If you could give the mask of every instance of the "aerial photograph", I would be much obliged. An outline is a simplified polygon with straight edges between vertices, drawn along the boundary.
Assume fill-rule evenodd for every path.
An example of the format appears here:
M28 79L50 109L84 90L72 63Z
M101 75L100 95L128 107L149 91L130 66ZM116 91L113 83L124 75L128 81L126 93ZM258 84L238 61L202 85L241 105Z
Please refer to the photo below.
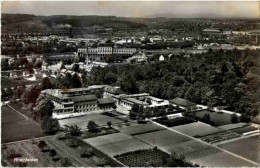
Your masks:
M259 167L260 159L260 9L260 1L64 1L1 1L1 8L1 157L1 167Z

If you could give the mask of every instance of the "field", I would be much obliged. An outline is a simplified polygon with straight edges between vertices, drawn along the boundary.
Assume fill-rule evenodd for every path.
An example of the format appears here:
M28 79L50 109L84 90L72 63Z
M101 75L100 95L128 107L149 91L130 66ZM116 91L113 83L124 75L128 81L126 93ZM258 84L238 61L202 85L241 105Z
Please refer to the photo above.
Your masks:
M207 135L216 133L221 131L221 130L215 127L211 126L210 125L199 122L197 122L189 124L173 127L170 128L173 129L182 133L186 134L190 136L197 137L198 135L198 137Z
M109 121L113 124L123 123L123 121L115 118L100 114L89 114L82 116L78 117L63 119L59 120L59 122L61 126L68 125L78 125L80 128L85 129L87 128L88 121L92 120L93 121L100 126L107 126L107 122Z
M28 139L35 137L39 137L43 136L43 132L40 126L35 122L30 119L27 119L23 116L14 111L10 108L7 106L2 106L1 108L2 114L1 112L2 122L2 141L3 143L16 141Z
M150 149L153 147L137 139L125 134L121 133L116 133L114 134L106 135L93 138L85 139L84 140L84 141L100 150L108 155L112 157L116 155L119 155L124 153L133 151L137 150L146 149Z
M57 140L55 136L50 137L42 139L47 143L48 147L45 149L54 149L57 151L57 155L54 161L49 155L48 151L43 152L39 149L37 145L39 141L38 139L34 145L31 141L16 142L11 144L5 145L5 148L2 153L3 158L2 162L6 165L11 167L16 165L18 163L14 163L12 158L9 158L11 149L15 149L15 151L21 155L21 158L34 158L39 160L36 162L26 162L28 167L35 167L33 166L42 167L55 167L62 166L61 161L64 158L68 158L71 162L73 167L97 167L101 158L108 160L106 166L115 166L117 167L122 166L116 162L100 152L94 149L93 150L94 155L88 158L83 158L80 156L81 152L85 147L90 148L83 142L78 147L72 148L67 145L65 140Z
M132 122L130 126L126 126L116 127L116 130L117 128L120 132L130 135L135 135L151 132L157 131L165 129L165 128L159 126L150 122L146 124L141 124L133 123Z
M250 160L257 162L259 161L259 150L260 144L259 146L260 141L259 136L255 136L251 137L245 138L231 142L224 144L221 145L222 148L226 150L230 151L236 154L244 157Z
M36 162L26 162L26 166L33 167L55 167L60 166L59 162L57 162L53 161L51 157L46 153L41 152L41 151L37 146L37 144L33 145L30 141L24 141L22 142L18 142L6 145L5 144L5 149L2 150L2 164L9 167L18 166L19 164L19 162L14 162L12 158L9 157L12 150L17 151L14 153L18 153L22 155L20 156L23 158L34 158L39 160ZM64 153L60 153L58 154L62 154Z
M212 121L218 126L224 125L231 124L231 115L226 113L222 113L214 112L206 110L202 110L202 111L195 112L195 115L198 117L203 118L204 116L204 114L210 114L210 120Z
M201 166L213 166L217 167L228 166L255 166L255 165L249 162L243 160L239 158L222 151L221 150L205 144L201 142L197 141L185 136L175 132L168 130L161 130L163 131L158 131L151 133L144 134L135 136L137 138L145 142L154 146L156 146L163 151L168 153L175 152L183 155L189 160L200 165Z

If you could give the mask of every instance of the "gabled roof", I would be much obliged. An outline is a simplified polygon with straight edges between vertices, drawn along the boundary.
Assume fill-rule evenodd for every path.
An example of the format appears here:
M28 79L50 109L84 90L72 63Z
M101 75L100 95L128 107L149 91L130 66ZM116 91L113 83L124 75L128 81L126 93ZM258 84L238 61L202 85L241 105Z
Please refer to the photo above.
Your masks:
M101 104L108 104L115 103L115 100L111 98L101 98L103 99L98 99L98 103Z
M97 99L96 95L92 94L88 95L84 95L76 96L71 97L72 101L76 102L89 101L93 100L97 100Z
M121 88L110 87L112 86L108 86L104 88L104 91L117 95L123 93L120 89Z
M169 100L170 103L175 104L181 106L187 107L191 106L195 106L197 104L188 100L177 97L178 98L175 98L171 100Z

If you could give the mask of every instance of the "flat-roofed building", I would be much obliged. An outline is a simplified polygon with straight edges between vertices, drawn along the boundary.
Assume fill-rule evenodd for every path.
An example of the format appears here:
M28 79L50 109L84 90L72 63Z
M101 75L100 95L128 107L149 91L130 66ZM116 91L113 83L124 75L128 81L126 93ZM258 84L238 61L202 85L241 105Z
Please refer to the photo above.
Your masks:
M84 114L94 112L104 112L104 110L109 111L113 110L113 109L115 102L116 101L111 98L104 98L98 99L96 95L92 93L94 92L92 91L103 89L106 85L96 85L86 88L64 89L51 89L43 90L41 94L52 101L53 102L55 107L53 111L53 117L56 118L61 118L66 115L70 114L70 116L73 116L79 114Z

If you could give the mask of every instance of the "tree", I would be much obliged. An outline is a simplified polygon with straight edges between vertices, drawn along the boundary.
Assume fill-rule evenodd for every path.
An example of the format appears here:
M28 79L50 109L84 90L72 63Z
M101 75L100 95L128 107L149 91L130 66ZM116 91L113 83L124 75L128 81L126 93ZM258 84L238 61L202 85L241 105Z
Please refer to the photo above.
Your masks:
M82 85L81 80L77 73L76 73L72 76L72 80L70 82L72 83L70 83L72 88L78 88L82 87Z
M206 113L205 113L203 117L204 119L209 120L210 120L210 114Z
M48 116L45 116L43 119L41 126L44 132L52 135L56 133L56 132L60 130L60 126L58 120L56 119L54 119Z
M64 63L62 61L61 65L60 70L65 69L66 69Z
M81 153L81 157L85 157L89 158L89 157L93 156L94 152L93 154L93 149L92 148L88 148L86 149Z
M46 103L43 103L39 110L41 114L42 119L46 116L52 117L50 116L52 116L54 107L55 107L52 101L48 99L44 102Z
M112 121L108 121L107 124L110 129L112 124L111 122Z
M46 77L42 79L41 85L41 89L43 90L47 89L51 89L52 88L52 84L49 78L47 77Z
M174 108L172 104L171 103L168 107L168 112L173 112Z
M137 113L139 111L139 107L138 104L133 104L132 109L132 111Z
M98 125L93 121L89 121L87 127L88 128L90 132L96 132L98 128Z
M66 158L63 158L61 161L61 166L64 167L71 167L72 165L72 161L71 163L70 159Z
M236 114L234 112L231 116L231 122L234 123L238 123L238 118Z
M54 159L54 158L57 154L56 150L55 149L51 149L49 154L52 158L53 156L53 161Z
M79 136L82 132L81 133L81 128L76 125L69 125L71 126L65 125L65 127L66 131L67 131L73 136Z
M45 141L43 140L41 140L40 142L39 140L38 147L43 151L46 146L47 148L47 145Z
M74 70L72 71L79 72L80 71L79 64L74 64L72 68Z

